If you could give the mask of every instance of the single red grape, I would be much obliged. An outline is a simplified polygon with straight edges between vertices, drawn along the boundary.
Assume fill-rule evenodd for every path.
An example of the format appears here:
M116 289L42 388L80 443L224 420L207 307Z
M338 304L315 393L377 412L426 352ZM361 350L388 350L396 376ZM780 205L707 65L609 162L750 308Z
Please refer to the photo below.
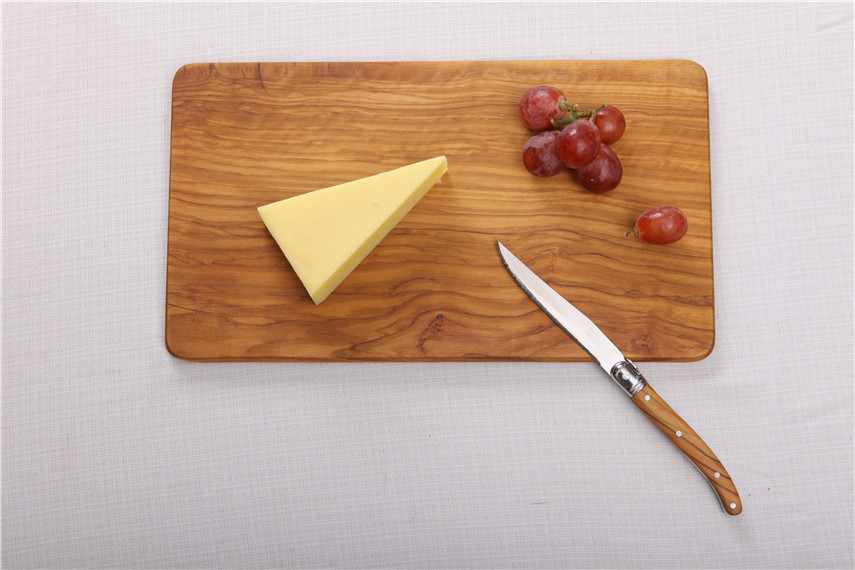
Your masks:
M566 100L563 93L556 88L548 86L539 86L531 88L525 92L520 101L519 108L519 113L523 123L531 130L544 130L550 128L552 119L560 119L565 115L566 111L560 109L559 105Z
M622 165L617 155L610 147L601 143L596 157L592 162L576 171L578 181L585 189L595 193L603 193L615 189L622 179Z
M618 108L611 106L606 106L597 112L594 121L600 131L602 142L608 145L610 145L618 141L624 133L626 126L626 121L624 116Z
M555 176L566 168L558 154L557 147L558 131L551 130L538 133L528 139L523 148L523 162L526 168L531 174L541 177L548 177Z
M558 153L566 166L573 169L578 169L584 167L595 159L600 149L601 141L599 130L592 121L580 119L570 123L560 131L558 142Z
M676 242L686 234L688 227L687 218L683 212L676 207L668 206L659 206L646 211L637 218L635 227L629 235L636 235L646 242L654 244L670 244Z

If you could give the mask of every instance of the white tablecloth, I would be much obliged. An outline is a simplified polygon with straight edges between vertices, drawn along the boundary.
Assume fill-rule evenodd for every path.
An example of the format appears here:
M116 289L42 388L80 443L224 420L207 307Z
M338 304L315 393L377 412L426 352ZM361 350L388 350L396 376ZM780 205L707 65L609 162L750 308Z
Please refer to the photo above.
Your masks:
M453 567L458 568L852 568L853 563L853 4L762 4L330 3L291 4L8 4L2 5L3 253L2 564L7 568ZM641 369L663 397L691 423L723 460L741 491L745 512L737 519L724 515L706 481L594 365L586 363L195 364L171 358L163 343L171 84L176 69L190 62L507 59L665 59L694 59L709 73L717 345L711 356L697 363L646 363Z

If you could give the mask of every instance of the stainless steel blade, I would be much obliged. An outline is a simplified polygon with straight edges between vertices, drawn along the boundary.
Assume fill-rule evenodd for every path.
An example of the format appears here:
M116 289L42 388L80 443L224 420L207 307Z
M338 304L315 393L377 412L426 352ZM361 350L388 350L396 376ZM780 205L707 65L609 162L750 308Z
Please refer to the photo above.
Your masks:
M554 290L524 264L501 243L497 242L500 254L504 264L512 276L529 297L570 336L612 377L614 365L627 360L622 353L590 319Z

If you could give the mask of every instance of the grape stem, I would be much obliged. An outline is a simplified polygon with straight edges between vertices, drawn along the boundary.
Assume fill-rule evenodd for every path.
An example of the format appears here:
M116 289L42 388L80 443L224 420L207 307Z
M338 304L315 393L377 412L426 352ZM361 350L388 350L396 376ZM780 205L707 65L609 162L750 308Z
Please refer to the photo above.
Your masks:
M639 235L639 231L637 227L637 226L630 231L626 233L625 234L626 237L638 237Z
M563 100L559 105L559 109L563 111L569 111L569 114L562 118L557 120L553 119L551 122L554 127L560 128L579 119L586 118L593 121L598 113L607 107L606 103L595 109L584 111L578 111L578 104L571 104Z

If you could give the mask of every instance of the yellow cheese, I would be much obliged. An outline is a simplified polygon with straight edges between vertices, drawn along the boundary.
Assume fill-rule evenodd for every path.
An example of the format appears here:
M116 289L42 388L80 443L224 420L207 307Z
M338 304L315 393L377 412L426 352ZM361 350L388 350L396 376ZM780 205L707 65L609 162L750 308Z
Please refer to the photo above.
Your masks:
M259 207L257 211L316 305L322 303L434 185L447 170L447 161L444 155L369 177L304 194Z

